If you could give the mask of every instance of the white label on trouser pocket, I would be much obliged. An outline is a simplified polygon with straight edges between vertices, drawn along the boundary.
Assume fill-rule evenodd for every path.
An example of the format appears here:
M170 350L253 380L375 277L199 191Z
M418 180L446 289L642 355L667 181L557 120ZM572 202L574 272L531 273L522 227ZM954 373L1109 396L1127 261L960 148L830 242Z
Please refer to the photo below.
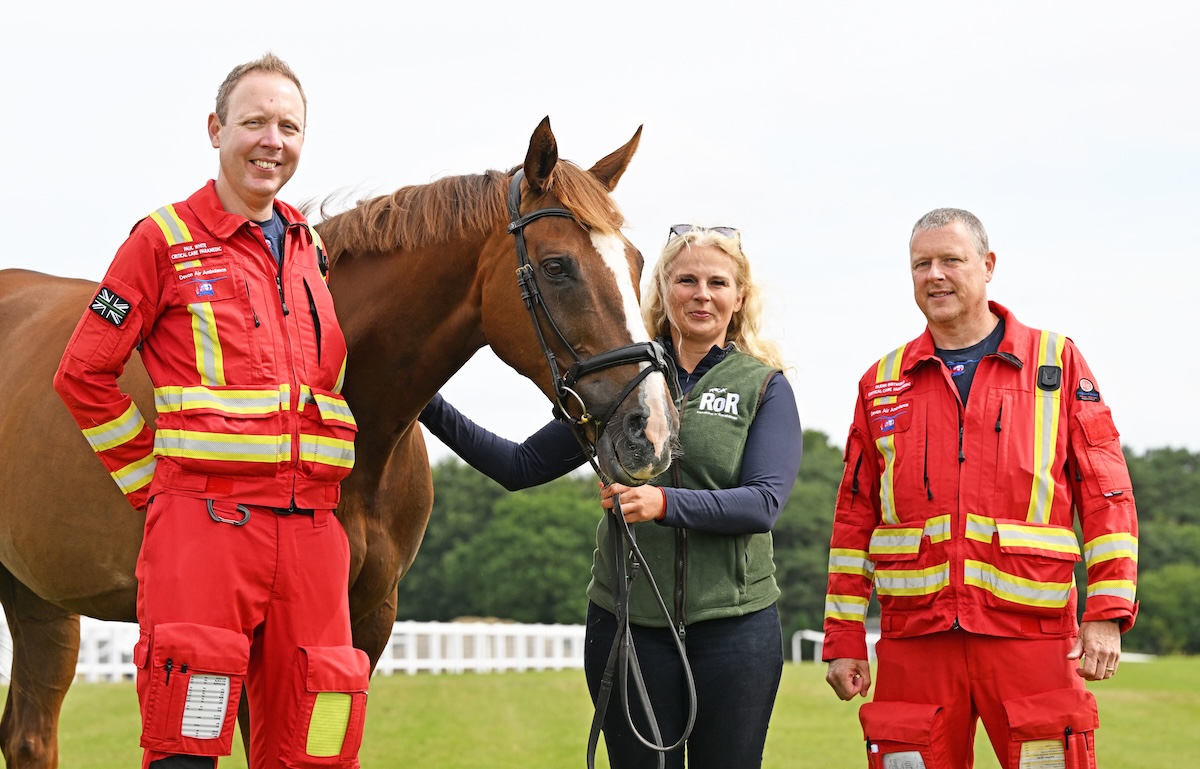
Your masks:
M1019 769L1065 769L1065 756L1063 743L1057 740L1035 740L1021 743Z
M182 722L182 736L203 739L217 738L221 732L226 713L230 688L230 678L226 676L210 675L193 675L189 682Z
M919 752L912 750L908 750L898 753L883 753L883 769L925 769L925 759L921 757Z
M916 751L906 751L883 754L883 765L884 769L926 769L926 766L920 753Z

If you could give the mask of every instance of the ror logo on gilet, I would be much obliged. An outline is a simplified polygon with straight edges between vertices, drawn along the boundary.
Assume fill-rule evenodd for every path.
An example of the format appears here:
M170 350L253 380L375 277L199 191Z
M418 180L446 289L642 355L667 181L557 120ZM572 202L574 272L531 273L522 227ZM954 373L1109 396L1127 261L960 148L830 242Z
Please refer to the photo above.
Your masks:
M721 387L713 387L704 392L700 396L697 408L699 414L714 415L735 420L739 418L738 406L741 396L735 392L729 392L727 388Z

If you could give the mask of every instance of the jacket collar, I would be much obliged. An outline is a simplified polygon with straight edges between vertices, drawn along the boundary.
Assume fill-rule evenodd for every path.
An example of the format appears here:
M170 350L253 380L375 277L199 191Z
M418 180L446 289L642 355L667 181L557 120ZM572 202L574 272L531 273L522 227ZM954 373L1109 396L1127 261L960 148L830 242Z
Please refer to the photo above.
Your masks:
M228 212L223 207L215 190L215 180L210 180L206 185L187 199L188 205L209 232L221 239L228 239L241 227L245 226L250 221L243 216ZM273 206L283 217L288 227L304 223L305 219L301 212L283 201L275 199Z
M989 309L1003 320L1005 327L1004 335L999 346L998 353L1001 357L1020 368L1034 356L1032 337L1028 328L1021 324L1007 308L995 302L989 301ZM910 342L905 352L906 361L902 372L908 373L927 360L935 358L935 345L928 325L922 335Z

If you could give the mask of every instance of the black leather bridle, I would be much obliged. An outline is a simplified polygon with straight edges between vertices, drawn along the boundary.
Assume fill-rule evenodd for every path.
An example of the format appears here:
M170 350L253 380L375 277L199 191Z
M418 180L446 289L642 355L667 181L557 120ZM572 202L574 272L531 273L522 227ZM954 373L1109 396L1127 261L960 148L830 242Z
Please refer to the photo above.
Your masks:
M580 359L553 319L543 300L528 253L524 235L525 226L541 218L552 216L569 218L577 221L573 213L564 208L541 208L524 215L520 214L521 182L524 177L524 170L517 170L511 180L507 200L510 222L506 231L514 235L518 260L517 277L523 300L528 311L541 348L548 365L555 394L556 414L571 423L575 429L593 428L595 440L599 439L612 415L629 394L651 373L661 372L671 386L675 381L675 373L661 344L656 341L638 342L600 353L588 359ZM609 368L639 363L649 364L627 383L616 399L601 411L593 411L575 388L580 380L586 376ZM538 313L574 360L566 372L561 372L557 358L547 343ZM571 414L570 405L576 405L582 414L577 418Z
M516 278L549 369L555 393L556 414L567 421L596 474L606 483L610 482L595 460L595 447L584 431L592 426L598 441L615 410L650 373L662 372L673 395L679 393L675 371L661 344L655 341L634 343L581 360L553 320L540 294L525 242L524 227L535 220L552 215L577 220L566 208L544 208L520 215L522 170L516 171L511 181L506 202L511 220L507 231L515 236L518 265ZM593 769L599 736L618 670L626 720L632 732L643 745L658 752L658 767L665 767L665 753L682 747L690 735L696 718L697 702L694 680L680 636L672 633L681 659L689 696L689 716L682 734L673 745L664 745L635 652L628 616L628 596L633 579L643 571L668 627L673 625L671 615L621 511L619 494L614 500L613 513L607 517L613 550L604 556L610 558L614 583L614 606L617 628L595 703L595 712L589 736L587 766ZM602 411L594 414L574 387L585 376L614 366L648 363L623 389L616 399ZM538 311L574 361L565 373L561 375L556 357L547 345L539 317ZM645 738L634 725L629 706L629 676L650 724L652 741ZM567 407L570 400L579 406L581 417L574 418ZM622 543L629 545L628 557Z

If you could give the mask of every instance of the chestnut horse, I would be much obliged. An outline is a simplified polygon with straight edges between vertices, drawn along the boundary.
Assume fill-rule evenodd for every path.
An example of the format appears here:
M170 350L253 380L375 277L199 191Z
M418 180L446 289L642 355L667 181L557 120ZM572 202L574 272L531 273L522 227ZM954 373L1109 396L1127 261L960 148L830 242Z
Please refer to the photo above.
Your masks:
M532 380L578 422L605 475L626 483L644 482L668 467L678 425L666 378L655 361L619 353L588 369L587 360L619 349L651 349L637 310L642 256L621 233L622 218L609 196L636 150L641 133L586 171L560 158L547 118L533 132L522 170L450 177L368 200L317 225L330 259L329 284L349 349L344 394L357 418L356 465L344 484L338 514L351 542L349 597L355 643L375 663L383 652L395 620L397 584L416 556L432 506L431 474L417 415L430 398L477 350L487 344L505 363ZM58 711L75 673L79 641L78 615L135 621L135 563L143 532L143 515L130 508L53 391L52 377L69 336L94 294L95 283L6 269L0 276L0 595L14 643L12 676L0 729L0 747L9 767L56 767ZM119 380L147 418L155 413L151 384L136 354ZM555 362L582 359L585 371L573 366L570 390L563 388ZM527 285L518 288L516 253L528 249ZM604 426L579 413L585 405L606 415ZM505 202L511 185L519 210L511 216ZM534 293L536 325L521 295Z

